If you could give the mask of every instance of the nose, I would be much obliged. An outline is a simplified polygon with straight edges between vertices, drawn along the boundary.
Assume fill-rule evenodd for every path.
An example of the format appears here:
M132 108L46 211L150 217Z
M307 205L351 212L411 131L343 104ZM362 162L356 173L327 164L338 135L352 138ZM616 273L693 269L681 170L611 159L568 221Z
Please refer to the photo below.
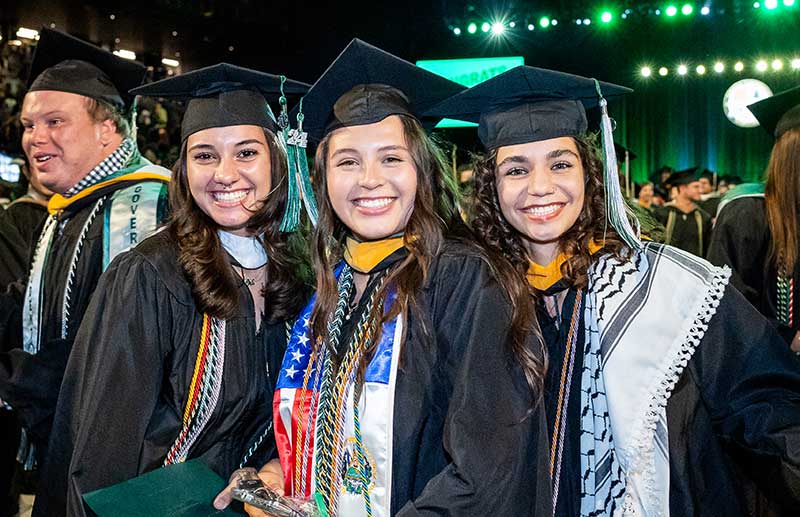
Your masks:
M40 124L35 124L31 129L29 133L29 141L33 146L41 145L45 144L49 137L49 131L46 125Z
M234 183L238 180L240 176L236 162L231 158L222 158L220 161L214 172L214 181L224 185L229 185Z
M359 178L359 186L368 189L375 189L383 184L383 173L379 165L371 162L368 162L363 165L360 177Z
M544 171L535 169L530 172L527 191L529 195L539 197L545 196L554 192L555 190L550 171Z

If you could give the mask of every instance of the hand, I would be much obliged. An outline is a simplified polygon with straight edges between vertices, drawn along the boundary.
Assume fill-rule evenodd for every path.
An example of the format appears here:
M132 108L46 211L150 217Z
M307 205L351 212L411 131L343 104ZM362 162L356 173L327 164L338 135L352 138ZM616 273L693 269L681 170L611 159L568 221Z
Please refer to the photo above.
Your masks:
M262 467L262 469L257 473L263 484L281 495L284 495L284 480L280 463L278 459L274 459ZM239 469L232 474L228 485L223 491L218 494L213 503L214 508L221 510L225 508L232 502L232 489L236 487L239 479L239 472L246 469ZM249 505L245 504L245 509L250 516L257 517L269 516L270 514ZM247 468L252 471L255 469Z
M791 350L796 353L800 353L800 331L797 331L791 343Z

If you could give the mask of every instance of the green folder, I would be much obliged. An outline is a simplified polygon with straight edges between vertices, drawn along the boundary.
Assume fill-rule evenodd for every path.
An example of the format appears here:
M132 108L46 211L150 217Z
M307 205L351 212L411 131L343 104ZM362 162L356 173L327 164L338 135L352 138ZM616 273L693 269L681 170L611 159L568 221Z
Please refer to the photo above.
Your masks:
M216 510L212 504L214 498L228 484L200 460L193 460L158 469L113 486L88 493L83 496L84 500L99 517L130 517L159 516L182 517L227 516L242 515L230 509Z

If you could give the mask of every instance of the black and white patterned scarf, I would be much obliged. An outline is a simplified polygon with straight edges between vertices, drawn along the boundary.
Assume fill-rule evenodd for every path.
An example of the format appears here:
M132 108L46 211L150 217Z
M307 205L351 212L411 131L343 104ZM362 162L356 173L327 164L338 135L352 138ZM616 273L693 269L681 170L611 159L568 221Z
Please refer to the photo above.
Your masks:
M586 331L584 368L582 372L581 466L582 472L581 516L637 514L635 515L658 516L669 515L669 458L666 407L671 392L700 342L717 307L730 277L730 269L716 267L705 261L673 247L647 243L642 250L633 252L629 260L620 261L606 255L590 268L584 318Z
M83 178L74 186L65 193L62 197L69 198L107 178L109 176L124 168L133 154L135 149L135 143L131 138L126 137L117 148L109 156L96 166Z

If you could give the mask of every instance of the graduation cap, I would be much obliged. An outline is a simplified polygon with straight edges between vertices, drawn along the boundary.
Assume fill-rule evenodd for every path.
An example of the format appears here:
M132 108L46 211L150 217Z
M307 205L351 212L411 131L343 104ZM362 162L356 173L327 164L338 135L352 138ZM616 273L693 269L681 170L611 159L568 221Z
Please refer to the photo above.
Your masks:
M800 86L784 91L762 100L747 106L765 130L777 139L790 129L800 127Z
M586 110L599 106L600 100L595 80L571 74L528 66L518 66L498 75L444 101L428 111L428 115L453 118L479 124L479 137L487 149L566 136L580 136L588 130ZM602 95L609 98L617 97L632 92L628 88L603 82L598 82Z
M618 167L612 133L612 124L607 112L607 98L619 97L632 91L628 88L562 72L528 66L520 66L511 69L447 99L426 112L430 116L453 118L478 123L478 136L488 150L492 150L500 147L547 140L562 137L579 137L589 130L586 109L599 108L599 124L601 131L604 156L604 181L606 189L606 217L625 242L633 248L641 247L638 228L632 228L630 218L632 214L623 197L618 174Z
M618 157L624 160L627 155L627 159L631 161L636 159L637 155L629 149L615 142L614 145L615 151Z
M277 134L280 130L265 95L279 97L282 91L288 95L301 95L309 89L307 84L283 78L279 76L224 63L220 63L131 89L131 94L188 101L181 128L181 137L183 141L190 135L204 129L240 125L254 125L266 128Z
M139 63L121 58L112 53L63 32L43 27L40 32L40 36L31 66L27 91L59 91L77 94L106 102L126 113L133 106L134 96L128 93L130 89L140 85L146 73L146 68Z
M671 187L675 187L689 184L698 180L697 169L699 168L695 166L687 169L677 171L673 173L667 178L666 183Z
M302 100L302 107L304 128L315 142L321 140L324 135L337 128L370 124L378 122L391 115L410 115L425 123L435 119L423 119L425 111L444 99L466 88L358 39L353 39L316 82Z

